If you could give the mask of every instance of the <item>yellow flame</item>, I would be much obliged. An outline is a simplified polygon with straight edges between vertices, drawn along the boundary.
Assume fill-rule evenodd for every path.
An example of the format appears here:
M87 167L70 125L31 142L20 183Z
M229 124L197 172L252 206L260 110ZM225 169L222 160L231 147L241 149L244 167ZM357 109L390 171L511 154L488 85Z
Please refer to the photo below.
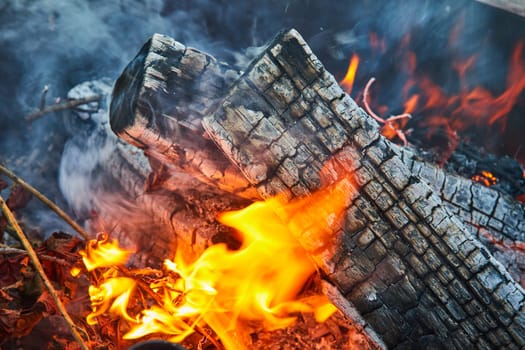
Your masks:
M87 270L91 271L98 268L107 267L111 267L117 265L125 264L133 252L132 250L125 250L121 248L116 240L108 240L108 234L100 234L97 240L90 240L87 245L85 251L80 251L79 253L82 257L83 262Z
M119 269L110 267L112 263L123 264L122 258L129 258L129 251L121 250L116 242L91 242L82 256L88 269L104 268L104 281L97 287L93 286L89 289L93 311L88 317L89 324L96 322L95 318L108 311L129 321L131 329L124 335L124 339L136 339L150 334L159 333L170 335L172 341L180 342L199 326L207 325L213 329L226 349L235 350L246 348L247 336L246 322L257 322L269 330L286 327L293 323L298 312L313 312L317 320L321 322L327 319L336 309L325 296L319 295L298 299L298 295L316 268L310 255L335 241L334 233L339 229L345 208L350 204L351 180L343 179L307 197L286 202L279 196L263 202L257 202L242 210L223 213L219 218L220 222L237 230L241 236L242 246L236 250L230 250L224 243L210 246L195 262L186 262L178 252L173 260L166 260L163 267L165 276L156 279L149 285L150 291L155 294L155 304L132 316L128 314L132 304L137 302L132 293L139 288L133 278L120 276Z
M353 54L350 60L348 68L346 73L340 84L344 89L346 93L350 94L352 91L360 59L358 55L357 54Z
M109 310L112 313L122 316L129 321L136 321L128 315L127 310L128 302L136 284L134 279L126 277L113 277L108 279L98 287L94 286L89 286L89 291L90 299L93 311L87 316L87 322L92 325L97 323L96 317L103 314Z

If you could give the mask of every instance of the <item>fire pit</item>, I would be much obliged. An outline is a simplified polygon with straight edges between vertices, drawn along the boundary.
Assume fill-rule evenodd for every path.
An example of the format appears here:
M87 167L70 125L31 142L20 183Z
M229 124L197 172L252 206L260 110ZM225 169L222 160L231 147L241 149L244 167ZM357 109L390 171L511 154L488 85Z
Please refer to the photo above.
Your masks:
M93 82L71 91L70 97L88 104L73 111L80 121L71 127L83 129L86 121L92 126L65 146L60 185L70 205L85 214L90 231L100 233L79 250L73 272L89 297L89 308L79 312L100 343L116 339L118 348L152 348L167 347L235 349L261 347L329 349L364 348L522 348L525 343L525 296L522 281L525 210L519 199L525 189L519 148L513 141L503 147L487 143L487 150L475 146L484 125L505 134L525 89L525 43L517 41L509 51L507 78L500 92L473 85L466 79L477 57L464 57L453 64L459 81L454 94L445 91L430 75L420 71L419 56L410 48L412 31L398 42L399 77L388 77L378 68L376 78L359 76L371 69L362 53L350 55L346 73L335 79L297 30L284 30L260 49L250 63L239 67L162 34L154 34L122 72L112 88L109 112L100 108L109 89L107 82ZM76 189L69 186L80 170L67 164L82 142L101 149L95 160L97 192L89 203L77 202ZM394 53L375 32L368 33L370 52L388 57ZM462 18L449 32L448 43L453 48L469 19ZM405 77L404 84L394 83L397 93L383 88L384 84ZM514 148L516 157L492 155ZM497 4L518 13L520 9L504 2Z

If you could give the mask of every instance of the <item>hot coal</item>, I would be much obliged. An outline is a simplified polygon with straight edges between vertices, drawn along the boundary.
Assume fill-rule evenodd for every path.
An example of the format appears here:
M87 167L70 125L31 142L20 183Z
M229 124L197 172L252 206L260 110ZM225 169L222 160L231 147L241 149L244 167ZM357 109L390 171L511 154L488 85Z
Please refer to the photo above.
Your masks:
M481 147L469 143L461 142L458 146L445 165L445 167L448 171L455 172L467 178L471 178L477 175L482 175L483 172L488 172L492 174L497 178L496 183L489 186L513 197L515 197L525 193L525 183L523 166L515 159L509 156L498 156L489 153Z

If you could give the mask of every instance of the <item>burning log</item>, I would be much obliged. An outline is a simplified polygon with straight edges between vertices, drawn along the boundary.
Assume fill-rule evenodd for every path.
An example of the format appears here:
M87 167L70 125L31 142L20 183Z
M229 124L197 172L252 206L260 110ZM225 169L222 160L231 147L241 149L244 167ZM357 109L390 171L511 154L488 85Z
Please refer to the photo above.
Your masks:
M428 183L434 192L438 194L448 210L462 220L465 226L472 234L477 236L493 253L502 247L494 242L499 241L511 246L525 241L525 212L522 205L507 194L503 193L492 187L488 187L460 176L448 173L435 165L419 160L415 154L409 149L391 145L412 173ZM525 280L522 276L524 268L513 251L513 254L495 254L496 259L505 266L506 270L510 272L514 279L524 286Z
M281 35L236 83L217 110L204 118L203 125L217 144L265 197L284 192L292 196L307 194L320 186L320 171L327 160L336 157L332 182L339 176L338 169L355 173L360 190L349 209L345 226L331 244L314 247L311 251L327 276L358 309L388 346L421 346L432 343L450 347L522 346L525 342L523 291L491 256L485 247L466 230L425 182L410 172L393 150L390 143L379 135L377 127L342 90L294 30Z
M329 281L355 306L364 319L389 347L422 347L433 344L444 347L520 347L525 344L524 291L447 206L444 200L458 207L473 208L486 215L489 225L493 216L500 216L499 220L519 229L521 220L514 221L503 210L508 200L498 196L491 202L477 200L477 192L487 192L481 187L472 187L471 196L460 191L449 192L454 186L453 177L443 178L444 186L436 185L442 198L426 182L434 182L433 175L379 134L377 125L346 95L294 30L280 35L223 97L219 90L212 96L213 102L188 114L196 119L186 120L187 97L168 89L148 90L151 75L157 75L157 86L169 87L168 81L184 81L183 57L189 50L174 50L180 62L158 60L173 68L148 74L148 58L156 45L148 43L119 80L115 92L116 101L110 115L113 130L120 136L141 147L150 155L197 176L206 183L213 184L191 157L185 158L185 147L194 150L191 142L201 145L199 159L220 159L215 169L230 169L225 159L236 165L249 182L243 189L255 187L264 199L280 193L290 198L309 194L326 182L334 182L346 173L354 174L359 188L346 212L346 222L329 242L310 241L306 236L298 239L311 253ZM226 156L220 156L213 144L203 137L196 142L192 137L201 136L204 129ZM195 100L202 100L204 90L191 85ZM159 103L169 96L171 112L162 108ZM130 108L123 108L124 97L131 98ZM193 63L184 68L191 74L195 69ZM168 78L171 71L177 72L175 78ZM236 179L241 172L232 169ZM444 174L436 169L435 177ZM215 185L226 188L219 180ZM181 47L172 41L170 46Z
M63 191L70 204L77 213L87 212L92 232L108 231L124 245L136 247L137 253L134 257L134 263L141 265L158 266L165 257L172 256L178 248L192 258L213 243L224 242L235 245L230 233L217 223L216 216L218 212L246 206L249 202L245 199L229 193L224 193L215 187L199 182L192 176L182 172L168 172L166 167L153 159L147 160L143 151L116 138L109 128L106 108L102 102L83 108L74 109L66 120L69 131L73 136L66 145L60 172ZM111 86L105 79L79 84L69 92L68 97L73 101L95 94L105 96L109 93ZM88 188L80 189L72 184L83 183L78 179L87 175L77 169L78 158L85 154L89 155L79 160L88 170ZM87 194L78 202L79 193ZM150 238L155 232L155 239Z
M122 242L130 242L138 246L141 258L159 263L163 257L172 256L177 251L186 252L188 258L201 254L204 249L211 244L221 242L236 245L230 233L216 222L216 215L223 211L246 206L248 201L228 193L218 196L215 189L202 184L195 190L194 180L185 174L177 173L169 175L162 181L162 186L152 185L150 180L151 174L149 164L145 164L144 156L136 149L130 150L130 146L117 144L117 148L104 165L105 172L121 185L129 200L116 199L116 203L111 200L100 204L101 208L110 208L116 205L120 208L128 208L127 217L140 216L139 220L119 220L116 237ZM152 232L156 232L156 239L150 239ZM108 218L107 221L112 222L115 218ZM115 215L109 210L109 215ZM117 215L124 215L121 211Z
M155 34L145 45L116 82L110 112L113 116L111 126L115 133L125 140L143 149L148 156L158 159L164 164L170 166L174 172L187 173L215 188L220 188L247 198L254 198L258 197L244 177L239 172L209 140L203 137L204 131L200 122L204 113L219 100L222 95L238 76L237 72L218 62L212 57L192 48L188 48L166 36Z
M202 117L225 92L239 73L217 61L212 57L193 48L186 49L183 45L166 36L155 34L144 46L123 73L114 89L111 114L113 131L123 139L143 149L150 159L156 159L156 164L170 164L171 170L162 169L154 172L177 173L175 182L165 181L161 186L170 190L182 187L202 186L199 182L195 182L193 176L210 185L205 191L213 191L215 185L225 190L253 199L260 198L244 177L207 138L201 123ZM416 155L400 147L402 159L413 172L426 180L455 213L459 212L467 225L476 234L491 221L490 234L498 238L506 237L514 241L525 241L525 235L519 227L524 218L517 221L512 219L505 228L499 224L504 209L513 208L513 213L519 213L519 205L507 197L500 196L499 192L486 189L458 176L448 174L440 168L423 161L417 161ZM116 174L115 179L133 178L133 172L142 174L137 188L141 188L151 169L138 167L124 172L130 175ZM463 201L482 203L501 202L501 210L497 211L500 217L492 219L492 208L470 210L472 203ZM121 164L140 163L129 159L128 152L124 150L121 155L128 158L125 162L118 160L107 168L111 171L119 171ZM191 175L188 186L181 186L181 176ZM457 195L442 193L442 187L446 182L448 191L455 191ZM129 184L132 196L137 196L136 185ZM471 191L472 195L464 196L458 194ZM457 191L451 185L463 190ZM517 215L507 215L513 218Z

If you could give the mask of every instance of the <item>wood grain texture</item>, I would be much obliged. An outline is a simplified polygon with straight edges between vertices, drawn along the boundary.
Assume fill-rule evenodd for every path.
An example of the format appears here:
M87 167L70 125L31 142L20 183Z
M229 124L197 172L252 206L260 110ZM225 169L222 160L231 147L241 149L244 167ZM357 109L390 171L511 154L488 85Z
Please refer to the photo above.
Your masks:
M171 168L171 172L191 174L195 180L193 185L198 188L199 182L248 198L256 198L257 194L238 171L211 142L203 136L204 131L201 125L202 114L219 100L238 76L238 72L234 71L211 56L192 48L187 47L166 36L155 34L143 47L137 55L128 65L115 84L110 109L110 121L112 130L121 138L145 151L148 156Z

